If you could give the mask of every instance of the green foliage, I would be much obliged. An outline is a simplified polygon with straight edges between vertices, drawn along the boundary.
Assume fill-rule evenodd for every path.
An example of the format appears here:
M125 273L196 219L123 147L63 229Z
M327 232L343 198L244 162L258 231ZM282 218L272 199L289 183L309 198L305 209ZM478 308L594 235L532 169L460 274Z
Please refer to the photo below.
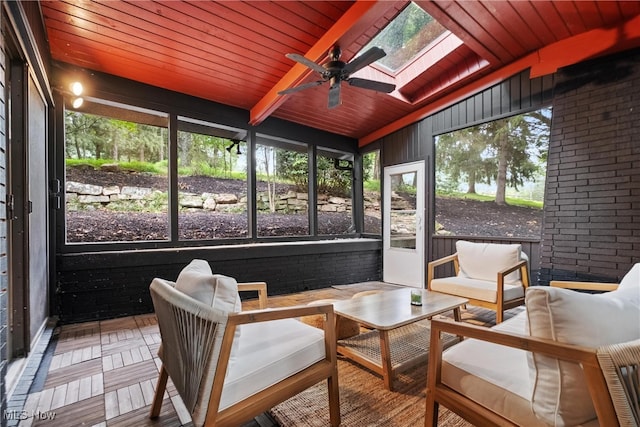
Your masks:
M367 45L362 50L366 50L372 46L380 47L388 54L378 62L392 70L397 70L445 31L443 27L419 6L411 2Z
M165 175L167 174L167 165L162 163L164 162L152 163L136 161L124 162L118 162L112 159L65 159L65 164L67 168L76 167L90 167L94 169L100 169L101 166L107 164L117 164L120 169L124 171L152 173L152 174Z
M351 197L352 175L350 170L343 170L336 168L333 158L317 155L317 184L318 192L328 194L344 197ZM277 150L276 157L278 176L294 183L297 188L297 191L306 192L308 188L308 165L307 154L286 150Z
M378 180L368 179L370 180L365 180L363 184L363 189L366 191L373 191L380 192L380 182L379 178Z
M468 184L468 193L472 194L476 193L476 184L494 185L496 189L495 201L500 204L506 203L506 186L517 190L526 182L535 182L545 176L551 114L549 109L543 109L538 111L498 120L438 136L436 144L436 189L443 193L456 192L462 183Z
M97 159L110 158L119 162L126 161L155 162L165 159L168 145L168 128L148 125L74 111L67 111L65 113L65 158L84 159Z

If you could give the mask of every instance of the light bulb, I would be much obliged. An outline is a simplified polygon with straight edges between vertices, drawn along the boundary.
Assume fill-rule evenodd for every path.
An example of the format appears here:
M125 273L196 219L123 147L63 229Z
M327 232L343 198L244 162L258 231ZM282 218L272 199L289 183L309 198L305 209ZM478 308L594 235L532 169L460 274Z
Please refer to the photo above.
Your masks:
M71 90L74 95L79 96L82 94L83 90L83 86L80 82L76 81L71 84Z
M73 99L72 106L75 110L76 109L82 106L83 102L83 98L80 97Z

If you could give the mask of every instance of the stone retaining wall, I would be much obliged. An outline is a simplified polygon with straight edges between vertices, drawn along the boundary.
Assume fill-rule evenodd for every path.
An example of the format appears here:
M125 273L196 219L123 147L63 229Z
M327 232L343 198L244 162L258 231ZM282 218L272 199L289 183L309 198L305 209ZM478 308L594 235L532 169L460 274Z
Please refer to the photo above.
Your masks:
M144 187L116 186L100 186L70 181L66 182L66 202L68 211L77 211L97 209L152 211L166 210L168 205L168 193ZM188 211L242 212L246 210L246 197L228 193L208 193L198 194L179 192L179 205L181 210ZM308 194L290 191L285 194L277 195L275 206L277 212L288 213L303 211L307 211L308 199ZM321 194L318 198L318 212L350 212L352 208L352 199ZM269 212L269 201L267 192L258 193L257 209L262 212ZM365 210L379 211L380 205L378 201L365 199Z

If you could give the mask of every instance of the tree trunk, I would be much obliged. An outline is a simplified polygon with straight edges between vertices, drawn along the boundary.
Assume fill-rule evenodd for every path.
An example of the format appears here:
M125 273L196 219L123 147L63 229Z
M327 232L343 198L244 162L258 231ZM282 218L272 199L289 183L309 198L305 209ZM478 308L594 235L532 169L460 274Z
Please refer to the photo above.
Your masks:
M507 155L506 144L508 144L508 139L507 135L503 135L500 142L500 149L498 155L498 171L496 183L497 186L495 203L499 205L506 205L506 192L507 170L508 162Z
M468 178L468 189L467 193L470 194L477 194L476 189L476 176L475 172L470 172Z

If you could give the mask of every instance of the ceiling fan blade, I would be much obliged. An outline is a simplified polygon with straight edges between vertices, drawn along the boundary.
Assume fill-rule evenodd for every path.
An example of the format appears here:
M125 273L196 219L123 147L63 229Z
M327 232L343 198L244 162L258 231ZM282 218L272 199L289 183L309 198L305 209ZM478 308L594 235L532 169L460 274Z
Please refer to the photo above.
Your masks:
M281 95L288 94L296 92L313 87L321 85L321 84L325 82L321 80L300 85L301 86L294 87L280 91L279 90L278 95Z
M380 92L389 93L394 91L396 87L394 84L385 83L366 79L356 78L351 78L347 80L350 85L366 89L368 89Z
M361 55L350 62L345 66L343 70L346 74L350 74L354 73L368 65L386 56L386 54L383 49L374 46Z
M329 90L328 101L328 108L331 109L336 107L340 105L341 103L341 85L339 81L331 86Z
M300 63L317 72L323 75L326 71L325 68L318 64L299 54L294 53L290 53L285 55L288 58Z

